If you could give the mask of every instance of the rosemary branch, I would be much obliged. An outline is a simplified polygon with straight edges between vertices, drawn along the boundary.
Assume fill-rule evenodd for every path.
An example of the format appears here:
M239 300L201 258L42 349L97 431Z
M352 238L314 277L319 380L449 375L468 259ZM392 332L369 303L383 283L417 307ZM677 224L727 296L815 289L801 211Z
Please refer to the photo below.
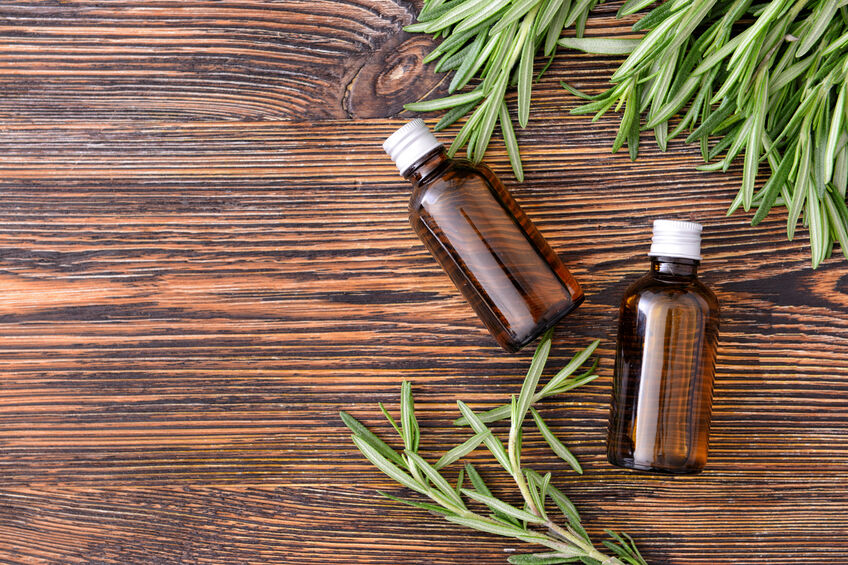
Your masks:
M742 160L742 184L727 213L755 208L750 223L757 226L775 206L787 207L786 238L793 240L800 220L809 229L811 264L815 268L831 256L836 243L848 257L848 7L845 0L770 0L758 3L747 0L626 0L618 12L620 18L652 7L632 28L646 34L640 39L582 37L588 14L600 0L426 0L417 22L405 29L444 38L425 60L438 60L435 71L455 71L447 97L406 105L409 110L421 112L447 110L435 128L439 130L469 114L450 148L451 156L466 145L469 159L480 162L499 122L516 179L524 177L516 136L505 98L513 85L518 91L517 122L522 129L528 124L535 56L540 52L551 58L536 79L544 73L560 46L601 55L629 55L611 78L611 88L592 97L563 84L571 93L589 100L573 112L594 114L594 121L609 111L622 112L619 130L611 146L614 153L626 144L632 159L637 157L641 132L650 129L663 152L670 141L687 131L686 142L698 142L706 164L698 169L726 171L738 159ZM574 24L577 37L559 39L562 31ZM765 167L769 170L764 185L756 183ZM476 76L480 79L470 91L461 92Z
M461 401L457 401L463 424L471 427L475 435L443 455L433 466L418 453L419 428L415 416L411 388L407 381L402 386L399 423L380 405L381 410L403 441L404 449L401 454L379 438L360 422L345 412L340 413L342 420L353 433L352 441L367 459L393 480L428 498L431 502L403 499L381 492L385 497L440 515L450 522L485 532L517 539L544 547L546 551L510 556L508 561L515 565L540 565L579 562L589 565L647 565L630 537L606 531L614 540L602 542L612 555L605 554L595 548L582 525L576 508L561 491L551 484L551 472L543 476L521 464L522 426L529 411L552 450L578 471L582 470L574 457L553 434L532 405L537 400L570 384L570 389L590 381L595 367L576 378L571 376L588 358L597 346L597 341L580 353L542 388L543 395L536 390L551 347L551 331L541 339L519 394L512 397L508 409L510 429L506 448L478 414ZM465 463L453 486L439 470L473 452L482 442L513 479L522 497L522 508L494 497L485 482L471 463ZM566 525L560 525L549 516L546 506L548 499L558 507L566 519ZM475 502L488 508L488 515L468 508L466 502ZM489 419L500 414L502 410L487 412ZM462 487L466 476L474 488Z
M809 229L811 260L814 269L830 256L836 242L848 258L848 207L845 202L848 185L848 7L844 0L771 0L762 4L746 0L670 0L657 5L633 26L634 31L649 30L640 40L605 38L569 38L559 40L559 45L596 54L629 54L610 79L614 86L597 96L588 96L564 84L567 91L590 100L572 113L592 113L595 120L611 109L625 108L613 147L615 153L626 140L632 158L636 158L641 130L652 129L660 149L665 150L668 142L688 130L687 142L699 142L705 164L699 170L727 170L744 152L742 184L728 211L728 216L740 207L747 211L756 206L751 225L760 223L775 205L787 207L787 239L793 240L800 217ZM627 0L618 12L620 16L633 14L654 4L646 0ZM761 164L770 169L767 181L757 190ZM670 120L679 114L679 122L669 131ZM645 113L645 126L640 126L640 115Z
M456 71L449 87L449 97L407 104L405 109L417 112L448 110L434 128L438 131L470 114L448 151L451 156L467 145L467 157L476 163L482 160L496 125L500 123L510 161L517 180L523 180L523 169L512 122L505 101L509 87L516 86L518 94L517 122L522 129L528 124L533 78L533 65L536 54L540 51L552 61L557 49L557 41L563 29L575 25L578 38L582 37L589 11L602 0L426 0L416 22L404 28L408 32L430 33L445 39L425 58L425 63L439 59L435 71ZM464 88L476 76L479 81L471 91L459 94L453 93ZM547 69L547 65L536 77L537 82Z

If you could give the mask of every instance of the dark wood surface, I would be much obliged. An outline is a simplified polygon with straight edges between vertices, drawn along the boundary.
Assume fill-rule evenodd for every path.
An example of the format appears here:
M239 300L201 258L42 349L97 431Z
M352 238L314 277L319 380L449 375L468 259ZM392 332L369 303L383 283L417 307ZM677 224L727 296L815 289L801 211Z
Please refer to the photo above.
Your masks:
M336 415L343 408L390 437L375 405L383 400L394 411L401 380L413 380L422 426L423 451L433 457L466 437L451 425L458 397L483 410L517 392L532 351L510 357L499 350L414 235L405 218L409 189L382 152L379 143L408 117L400 106L446 85L420 62L432 42L400 31L419 8L406 0L294 1L6 1L0 11L0 563L357 563L496 564L522 545L492 536L455 530L430 515L380 498L375 489L407 494L361 458ZM618 60L563 52L535 91L530 125L519 133L528 181L515 184L501 142L494 143L486 160L503 178L527 212L584 286L588 299L557 331L548 375L594 338L600 338L601 379L558 399L542 402L541 411L587 468L580 478L549 454L538 434L528 431L525 457L573 498L596 540L605 528L631 532L651 563L848 563L848 263L839 255L811 271L805 229L794 243L785 241L785 214L778 212L753 229L746 214L724 215L742 175L696 173L697 152L676 142L665 155L647 142L637 163L609 152L617 123L611 116L594 124L568 113L578 102L558 87L560 78L593 92L602 88ZM703 279L717 291L723 307L710 461L703 475L673 478L627 473L605 463L604 445L618 300L627 284L645 270L651 220L672 215L705 223ZM498 493L515 502L507 482L481 450L471 456ZM600 9L591 30L615 28L614 4Z

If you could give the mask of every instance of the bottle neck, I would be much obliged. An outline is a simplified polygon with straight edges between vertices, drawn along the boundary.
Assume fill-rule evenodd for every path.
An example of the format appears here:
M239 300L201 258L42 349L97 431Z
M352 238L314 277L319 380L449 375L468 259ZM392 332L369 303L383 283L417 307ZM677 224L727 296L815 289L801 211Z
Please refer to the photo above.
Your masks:
M439 146L423 156L410 167L402 176L417 186L421 185L432 179L446 167L450 160L445 151L444 147Z
M671 278L681 280L694 280L697 276L699 261L693 259L657 256L651 258L651 273L660 278Z

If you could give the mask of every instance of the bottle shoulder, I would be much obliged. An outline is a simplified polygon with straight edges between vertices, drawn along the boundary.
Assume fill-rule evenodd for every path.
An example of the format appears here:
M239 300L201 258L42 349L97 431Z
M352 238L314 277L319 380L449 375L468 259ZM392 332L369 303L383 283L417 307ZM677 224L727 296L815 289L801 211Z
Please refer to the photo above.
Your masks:
M717 313L719 309L719 304L715 293L697 278L689 279L684 279L668 277L658 277L649 272L629 286L622 301L622 306L626 308L643 309L658 306L689 309L693 308L707 312Z
M438 173L426 182L415 184L409 202L410 210L417 210L425 199L433 199L453 193L484 190L489 191L491 182L486 170L483 165L475 165L464 159L451 159Z

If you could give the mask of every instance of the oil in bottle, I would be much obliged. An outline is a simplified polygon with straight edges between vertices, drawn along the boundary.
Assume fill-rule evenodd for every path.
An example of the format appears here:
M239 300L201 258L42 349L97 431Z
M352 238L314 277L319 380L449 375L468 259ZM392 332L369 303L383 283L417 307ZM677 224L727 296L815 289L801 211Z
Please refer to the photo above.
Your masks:
M409 207L409 217L414 230L500 345L509 352L516 352L554 325L583 301L583 293L579 285L494 173L485 166L450 158L422 120L416 118L388 137L383 146L401 173L413 186Z
M697 272L700 261L701 226L697 223L657 219L654 223L650 271L628 288L621 303L615 369L608 436L608 460L615 465L638 470L671 473L692 473L700 471L706 463L707 457L719 316L719 306L714 293L699 281Z

